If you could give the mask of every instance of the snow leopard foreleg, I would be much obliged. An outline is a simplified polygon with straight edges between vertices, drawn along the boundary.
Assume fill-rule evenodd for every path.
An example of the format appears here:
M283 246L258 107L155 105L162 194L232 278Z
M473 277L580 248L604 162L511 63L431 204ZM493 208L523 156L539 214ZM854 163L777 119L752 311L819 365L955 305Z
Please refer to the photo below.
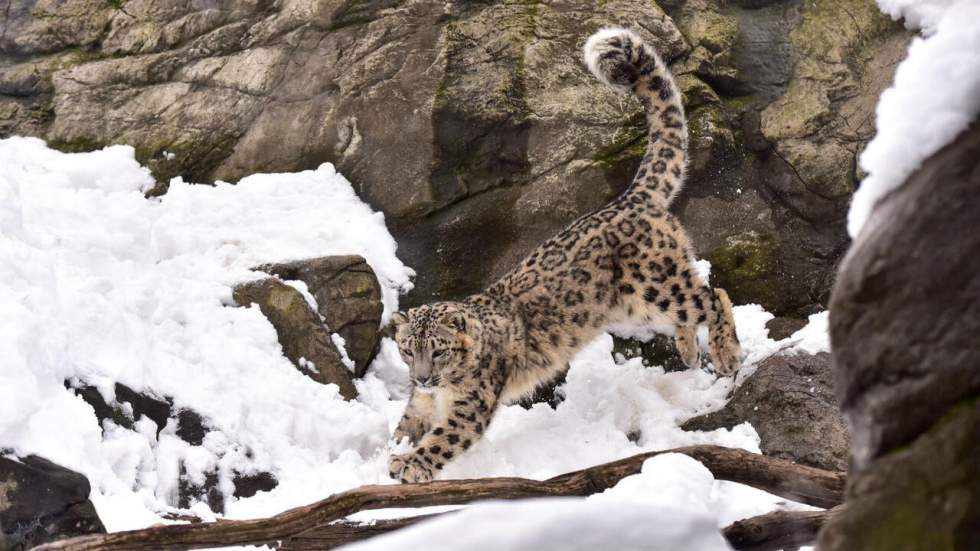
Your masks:
M415 450L406 454L392 456L389 462L389 470L392 477L407 483L426 482L432 479L447 463L460 455L480 438L489 423L497 404L497 398L494 392L487 388L474 388L470 390L450 387L442 390L438 399L443 401L442 407L435 407L443 411L443 415L433 424L433 428L424 435Z

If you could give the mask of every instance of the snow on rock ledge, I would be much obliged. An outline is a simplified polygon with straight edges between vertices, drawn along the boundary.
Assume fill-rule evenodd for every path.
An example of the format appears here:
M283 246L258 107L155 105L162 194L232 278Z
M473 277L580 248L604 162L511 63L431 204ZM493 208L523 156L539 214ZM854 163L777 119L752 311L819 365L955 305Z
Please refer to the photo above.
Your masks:
M908 26L921 27L927 36L915 39L909 48L908 56L896 70L894 85L882 94L877 109L877 133L860 157L860 164L868 174L854 196L848 219L848 231L855 238L871 216L875 206L883 197L898 187L928 158L954 139L980 112L980 34L980 4L974 0L877 0L882 10L895 18L904 18Z

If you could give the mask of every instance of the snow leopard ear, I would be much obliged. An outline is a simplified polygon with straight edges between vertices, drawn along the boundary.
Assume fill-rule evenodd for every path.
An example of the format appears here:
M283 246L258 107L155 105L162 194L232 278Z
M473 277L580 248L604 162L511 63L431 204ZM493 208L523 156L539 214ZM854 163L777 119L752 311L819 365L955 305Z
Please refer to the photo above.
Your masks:
M444 321L445 324L458 332L465 332L467 327L465 315L461 312L457 312L447 317Z
M406 324L409 322L409 318L406 313L399 311L395 311L392 315L387 325L383 328L381 332L384 337L394 339L398 326Z
M395 326L404 324L408 323L409 319L408 314L400 311L395 311L392 315L390 322L390 324Z

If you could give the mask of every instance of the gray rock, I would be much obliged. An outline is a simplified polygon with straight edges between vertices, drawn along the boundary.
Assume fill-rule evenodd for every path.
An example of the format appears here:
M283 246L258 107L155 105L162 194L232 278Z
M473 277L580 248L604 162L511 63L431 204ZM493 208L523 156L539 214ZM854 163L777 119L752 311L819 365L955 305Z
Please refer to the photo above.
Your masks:
M854 439L853 456L859 470L890 449L908 443L939 420L952 405L980 394L980 318L977 314L980 296L980 232L969 231L980 219L980 203L974 194L980 181L980 124L976 123L953 144L935 155L898 190L884 200L845 258L833 297L830 320L838 394L851 423Z
M682 425L682 429L705 431L731 427L747 421L755 428L761 439L760 447L764 454L828 470L843 471L847 469L849 439L846 424L834 397L830 354L825 353L814 355L777 355L763 361L754 373L740 385L727 405L721 410L690 419Z
M980 400L973 398L947 410L941 421L936 423L909 444L890 451L863 469L849 474L845 503L845 514L835 516L823 526L818 536L817 548L823 551L874 551L882 549L974 551L980 548L980 460Z
M980 216L980 200L975 193L980 185L980 121L976 121L953 142L925 162L901 187L883 199L844 260L832 300L830 324L838 396L853 433L852 466L845 505L847 514L837 516L820 531L820 548L830 551L859 551L879 549L932 549L971 550L980 548L980 375L977 359L980 355L980 316L976 315L980 304L980 234L972 230Z
M239 285L233 290L233 298L239 306L257 305L276 330L285 356L305 375L323 384L334 384L338 386L341 394L345 399L353 399L358 395L351 379L351 374L331 340L330 333L299 291L275 278L268 278Z
M807 320L789 317L775 317L766 323L766 327L769 337L774 340L780 340L790 336L807 325Z
M280 264L259 266L257 270L266 272L285 280L299 280L304 282L315 299L319 313L330 332L339 334L345 341L346 352L356 366L355 377L361 377L376 354L381 339L380 326L383 309L380 285L374 272L361 256L331 256Z
M40 457L29 456L19 460L0 456L0 549L18 551L63 538L106 532L89 498L90 485L85 476L60 466Z
M333 161L371 205L385 212L404 261L420 270L406 306L478 291L570 221L615 197L627 184L643 153L643 120L639 104L608 91L583 69L579 50L583 39L603 24L634 26L671 61L685 95L692 129L691 180L675 207L701 254L714 262L716 282L739 303L758 302L776 314L804 316L826 301L837 261L845 248L844 214L855 179L855 156L870 135L874 101L903 52L909 35L878 11L874 0L762 2L618 0L610 3L589 0L474 2L359 0L231 1L216 5L186 0L19 2L7 12L0 53L0 135L35 134L66 150L86 150L117 142L131 143L161 182L180 174L192 181L233 180L255 171L293 171Z

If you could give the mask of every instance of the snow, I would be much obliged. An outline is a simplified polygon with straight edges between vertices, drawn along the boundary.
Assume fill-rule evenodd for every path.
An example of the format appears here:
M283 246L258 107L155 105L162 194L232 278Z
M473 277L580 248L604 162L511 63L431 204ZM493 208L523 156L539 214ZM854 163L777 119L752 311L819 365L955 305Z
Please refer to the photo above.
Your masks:
M217 470L228 519L267 516L364 484L389 484L387 457L404 446L389 441L409 396L408 370L392 341L385 339L366 376L356 382L359 399L345 403L336 388L311 381L284 358L273 329L256 307L232 307L231 286L263 275L249 270L259 264L337 254L362 254L380 277L387 316L397 307L398 294L409 288L412 271L400 262L382 216L360 202L347 181L328 164L310 172L252 175L235 185L197 186L174 179L166 196L148 201L141 193L154 183L129 147L115 146L91 153L65 154L50 150L38 139L10 138L0 143L0 311L0 442L0 450L13 455L38 454L86 475L92 483L92 499L110 531L163 523L161 515L174 509L180 465L193 482ZM668 373L637 358L612 358L612 338L606 333L575 356L558 406L501 406L483 439L447 468L440 478L518 476L538 479L647 451L708 443L759 451L759 437L749 424L708 432L683 432L678 426L688 418L723 407L736 382L698 370ZM635 541L698 542L664 547L709 549L720 541L710 528L773 510L803 507L755 489L716 480L697 462L685 456L665 455L647 461L642 472L599 495L579 500L479 505L433 523L491 523L506 516L516 549L542 541L552 523L562 523L568 542L586 542L605 533L627 548ZM145 418L131 431L108 421L100 428L91 407L63 386L70 379L92 384L111 400L115 381L199 412L211 429L200 447L179 440L173 422L161 429ZM755 304L735 307L736 326L748 361L738 382L754 369L752 365L777 352L826 349L826 315L814 316L809 326L782 342L769 339L764 325L773 316ZM272 472L280 485L244 500L231 497L233 473ZM365 511L357 519L394 517L452 509ZM190 510L214 518L200 502Z
M877 0L882 11L897 19L903 17L910 28L922 28L925 36L913 38L906 59L898 66L893 85L882 94L877 107L877 133L860 157L860 165L868 174L854 195L848 219L848 231L855 238L871 217L876 203L901 185L923 162L950 142L980 114L980 35L980 2L973 0Z
M513 502L485 502L470 507L463 511L421 523L407 529L341 548L348 551L385 551L393 549L425 549L443 551L538 551L544 549L560 549L568 551L591 551L598 549L669 551L684 549L703 551L726 551L730 549L714 525L711 515L694 513L680 509L613 502L609 503L570 498L524 500Z
M275 332L256 307L232 308L231 285L263 276L249 269L259 264L334 254L362 254L382 280L386 312L396 310L398 291L409 286L412 272L395 257L396 244L385 227L382 215L371 211L329 164L299 174L253 175L235 185L197 186L175 179L163 199L147 201L141 193L154 184L149 172L135 161L133 148L118 145L86 154L64 154L48 149L37 139L13 138L0 141L0 198L0 358L0 446L22 456L33 452L87 475L93 486L93 498L100 509L134 512L105 519L110 529L146 524L151 514L174 502L180 463L191 479L203 480L204 472L217 468L223 490L229 489L232 473L268 470L279 476L313 477L325 465L375 455L387 439L387 416L359 402L343 402L336 387L313 384L283 357ZM191 446L176 437L173 422L160 431L147 418L136 433L108 423L103 434L90 407L63 386L67 379L93 384L110 400L115 382L173 399L174 405L198 411L213 429L202 446ZM364 480L333 475L349 487Z

